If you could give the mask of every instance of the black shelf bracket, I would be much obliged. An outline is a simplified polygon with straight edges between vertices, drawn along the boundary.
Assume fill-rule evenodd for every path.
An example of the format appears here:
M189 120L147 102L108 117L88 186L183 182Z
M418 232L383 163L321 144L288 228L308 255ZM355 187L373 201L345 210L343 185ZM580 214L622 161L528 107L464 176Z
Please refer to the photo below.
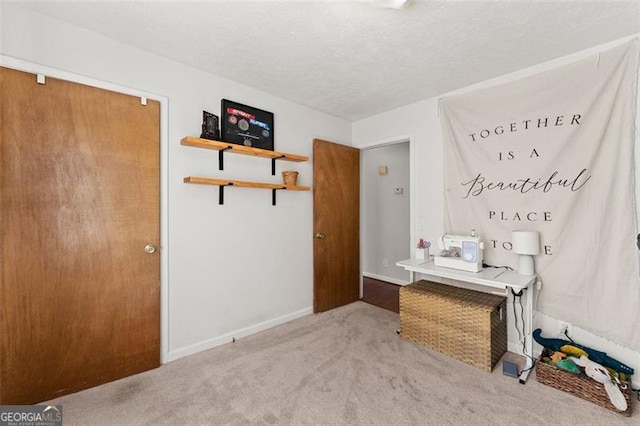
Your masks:
M281 190L285 190L287 189L284 185L283 187L277 188L273 188L272 191L272 205L275 206L276 206L276 191Z
M287 157L284 155L280 155L279 157L273 158L271 160L271 166L272 166L271 170L271 174L275 176L276 172L276 160L279 159Z
M224 170L224 151L231 149L233 148L230 146L226 146L228 147L223 148L218 151L219 159L219 170Z
M219 205L223 205L224 203L224 187L227 186L233 186L233 183L231 182L227 183L229 184L221 185L219 187Z

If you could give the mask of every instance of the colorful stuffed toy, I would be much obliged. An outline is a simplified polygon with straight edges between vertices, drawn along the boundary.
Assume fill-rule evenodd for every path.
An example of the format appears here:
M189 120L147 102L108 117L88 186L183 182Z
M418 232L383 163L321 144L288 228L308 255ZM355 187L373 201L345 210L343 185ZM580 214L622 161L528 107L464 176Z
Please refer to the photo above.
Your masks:
M629 376L634 374L634 369L606 355L607 354L576 343L561 339L551 338L545 338L541 336L541 330L539 328L533 331L534 340L542 346L555 351L560 351L562 346L569 345L581 349L588 355L589 359L606 367L609 367L619 372L624 373Z
M570 357L576 364L584 368L586 375L599 383L603 384L606 392L612 404L620 411L626 411L628 406L624 396L607 369L601 365L588 359L584 354L580 358Z
M556 363L556 365L560 368L576 374L580 374L581 372L579 368L574 362L572 359L568 358L567 359L563 358L559 358Z

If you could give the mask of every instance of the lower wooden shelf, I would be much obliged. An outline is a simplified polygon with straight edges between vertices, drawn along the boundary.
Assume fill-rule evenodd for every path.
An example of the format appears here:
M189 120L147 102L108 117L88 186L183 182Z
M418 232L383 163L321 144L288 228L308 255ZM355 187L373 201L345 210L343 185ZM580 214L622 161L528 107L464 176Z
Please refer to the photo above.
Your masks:
M301 191L308 191L312 188L308 186L298 186L258 182L220 179L203 177L188 176L183 179L184 183L186 183L219 186L219 204L224 204L224 187L229 186L251 188L272 189L272 205L276 205L276 191L280 190Z

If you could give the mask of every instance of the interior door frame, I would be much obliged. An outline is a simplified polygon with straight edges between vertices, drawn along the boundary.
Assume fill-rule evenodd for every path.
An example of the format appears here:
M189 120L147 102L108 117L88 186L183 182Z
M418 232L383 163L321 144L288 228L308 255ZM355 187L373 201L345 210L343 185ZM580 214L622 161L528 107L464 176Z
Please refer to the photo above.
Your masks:
M42 74L46 77L55 78L137 97L154 99L160 103L160 247L160 361L162 365L169 361L168 354L169 350L168 345L169 320L168 309L168 257L168 155L168 135L169 131L168 122L168 98L160 95L126 87L38 64L10 57L0 54L0 66L34 74Z
M410 199L409 208L410 212L409 215L410 239L407 243L411 254L414 249L414 242L417 234L415 220L415 144L415 133L409 133L378 140L355 144L353 146L360 149L360 177L361 181L360 190L360 201L362 206L365 196L364 185L365 179L364 175L363 152L370 149L402 143L409 142L409 195ZM360 243L360 298L363 298L363 276L364 254L365 247L364 242L364 236L361 232ZM361 207L360 216L360 229L364 230L364 219L365 211Z

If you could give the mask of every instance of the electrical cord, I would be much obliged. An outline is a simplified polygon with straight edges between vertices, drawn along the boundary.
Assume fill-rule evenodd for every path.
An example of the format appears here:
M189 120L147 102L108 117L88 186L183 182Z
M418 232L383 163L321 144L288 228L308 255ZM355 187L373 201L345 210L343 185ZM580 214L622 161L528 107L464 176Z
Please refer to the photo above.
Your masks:
M568 331L565 327L565 330L563 332L564 336L572 343L575 343L572 338L568 335Z
M526 325L524 317L524 309L522 301L522 296L525 289L521 289L517 294L511 287L511 292L513 296L513 307L514 317L516 329L518 333L519 340L522 345L522 350L524 355L532 361L531 366L527 368L522 370L519 374L520 375L525 372L530 371L534 367L536 359L527 354L526 347ZM515 304L517 297L520 308L520 314L522 326L522 331L518 327L518 321Z
M511 292L513 296L513 301L512 305L514 317L515 325L515 327L518 333L518 341L522 343L523 339L520 330L518 326L518 315L517 317L515 302L517 296L518 300L521 297L523 290L520 290L520 292L516 294L512 287ZM523 323L524 325L524 320Z
M503 266L499 266L491 265L484 263L481 265L485 268L504 268L508 270L513 270L513 268L505 265Z
M524 309L522 301L522 296L525 289L521 289L517 294L512 287L511 292L513 296L513 310L515 325L518 335L519 341L522 345L522 351L524 355L532 361L531 366L523 370L518 374L520 375L533 369L536 361L534 358L527 354L526 345L526 325L524 315ZM522 325L522 329L519 328L518 323L518 318L515 303L517 297L520 308L520 318ZM502 266L496 266L483 263L483 267L490 268L503 268L507 270L512 270L514 269L506 265ZM568 335L566 336L573 342ZM532 295L528 295L527 297L532 297Z

